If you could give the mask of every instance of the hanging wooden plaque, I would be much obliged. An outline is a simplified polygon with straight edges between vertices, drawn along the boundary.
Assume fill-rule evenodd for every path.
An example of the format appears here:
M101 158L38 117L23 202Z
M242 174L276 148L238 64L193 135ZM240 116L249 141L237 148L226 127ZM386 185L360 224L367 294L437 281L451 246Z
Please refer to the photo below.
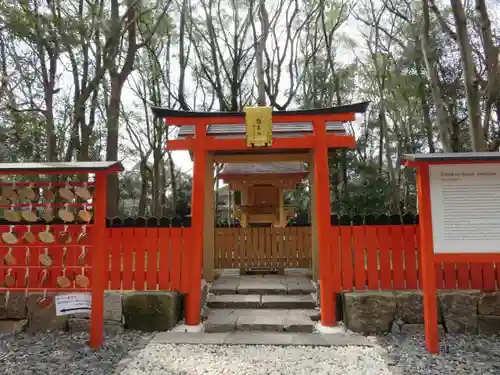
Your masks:
M246 131L246 141L248 147L266 147L272 145L272 107L244 107Z

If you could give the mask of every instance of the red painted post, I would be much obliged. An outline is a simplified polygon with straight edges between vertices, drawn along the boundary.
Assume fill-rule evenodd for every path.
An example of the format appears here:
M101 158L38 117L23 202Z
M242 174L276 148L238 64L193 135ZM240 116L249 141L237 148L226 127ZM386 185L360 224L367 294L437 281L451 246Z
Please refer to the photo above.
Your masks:
M431 203L430 188L429 169L429 165L421 165L417 167L417 187L419 211L420 233L420 250L421 268L423 283L423 294L424 324L426 344L428 351L435 354L439 353L439 340L438 323L437 304L436 281L433 242L432 226Z
M92 296L90 346L96 350L102 345L104 332L104 295L105 285L107 281L107 265L108 257L105 239L106 211L107 177L105 173L98 172L95 174L94 217L92 248Z
M206 128L204 123L197 123L195 132L194 151L193 180L191 210L193 238L193 248L184 250L191 250L191 254L184 254L191 259L191 272L189 292L186 298L186 325L196 326L200 323L201 303L201 281L203 248L204 224L205 189L206 173L206 152L205 148Z
M332 256L331 251L338 251L338 247L331 247L329 240L331 205L329 184L328 151L326 141L326 125L324 121L318 120L313 120L315 140L314 149L314 187L316 190L316 207L318 236L320 279L321 282L320 287L321 323L325 326L334 326L337 324L336 317L336 301L334 292L339 286L334 285L336 278L333 277L333 259L338 259L338 256ZM335 268L338 270L338 264Z

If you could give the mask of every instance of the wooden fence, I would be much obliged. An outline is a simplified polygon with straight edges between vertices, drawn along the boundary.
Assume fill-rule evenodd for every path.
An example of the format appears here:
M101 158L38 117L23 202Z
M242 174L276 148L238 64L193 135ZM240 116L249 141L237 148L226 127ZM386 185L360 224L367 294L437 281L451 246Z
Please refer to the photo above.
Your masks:
M238 268L242 269L265 268L281 269L286 268L311 268L311 227L288 227L286 228L216 228L215 235L215 268Z
M418 225L348 225L331 227L331 250L338 246L340 256L330 266L330 272L337 272L344 290L402 290L421 289L421 276L419 272L418 239ZM125 227L121 228L108 228L106 241L109 251L108 290L169 290L188 291L191 272L198 272L191 268L190 250L192 246L192 228L167 227ZM215 266L219 268L238 268L242 265L309 268L311 264L311 227L292 227L282 229L260 228L245 229L239 228L216 228ZM47 288L56 287L57 277L64 274L72 280L81 272L90 277L91 249L84 260L80 259L83 245L74 243L67 246L67 253L63 254L44 244L36 244L27 252L27 244L21 242L14 245L1 245L0 256L5 261L0 267L0 283L4 284L6 275L15 276L15 288L32 287ZM438 289L465 289L496 290L500 285L500 264L445 263L436 265L437 285ZM52 267L42 267L39 263L39 256L46 251L52 259ZM6 265L5 258L9 252L15 259L15 264ZM39 267L26 276L26 266ZM8 226L1 226L1 233L9 230ZM64 229L52 226L55 233ZM45 226L37 227L33 231L44 230ZM22 238L23 225L18 236Z

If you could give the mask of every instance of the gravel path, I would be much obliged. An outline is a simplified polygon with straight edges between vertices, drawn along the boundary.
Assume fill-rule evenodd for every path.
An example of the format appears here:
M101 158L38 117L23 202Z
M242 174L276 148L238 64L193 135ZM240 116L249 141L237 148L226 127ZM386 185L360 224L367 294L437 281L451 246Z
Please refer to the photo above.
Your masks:
M52 333L20 334L16 335L6 334L0 335L0 374L11 375L65 375L69 374L80 375L108 375L113 374L116 363L130 350L135 347L140 340L152 335L134 331L127 331L123 333L111 332L105 332L105 343L99 351L95 352L87 346L88 333L68 333L58 332Z
M447 335L440 338L440 356L434 356L427 353L423 334L411 336L394 336L390 335L379 337L378 342L388 351L391 364L391 368L395 375L479 375L500 374L500 336L462 335Z
M236 346L149 344L119 372L123 375L217 375L222 374L253 375L320 375L489 375L500 375L500 336L450 335L441 338L441 356L433 356L426 353L423 335L395 336L390 335L373 338L388 352L388 356L378 347L324 347ZM0 374L11 375L63 375L71 373L77 375L115 375L117 364L130 350L137 349L137 345L144 342L152 335L134 331L118 332L106 332L105 346L95 353L87 345L88 333L51 333L0 335Z
M349 347L303 347L257 346L173 345L169 344L157 345L149 344L136 359L131 362L121 375L196 375L200 374L211 375L227 374L248 375L324 375L393 375L375 348Z

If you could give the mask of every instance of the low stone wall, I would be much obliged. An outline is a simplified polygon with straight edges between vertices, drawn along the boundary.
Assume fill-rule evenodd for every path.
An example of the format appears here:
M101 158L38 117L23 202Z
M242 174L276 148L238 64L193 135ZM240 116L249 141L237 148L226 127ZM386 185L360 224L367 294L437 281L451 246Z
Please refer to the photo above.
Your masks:
M181 318L182 302L181 296L174 292L153 291L133 292L105 291L104 300L104 310L105 328L110 329L123 330L124 328L151 331L168 330L177 324ZM55 302L45 305L38 303L43 294L37 293L10 292L7 298L7 293L0 294L0 331L7 332L60 330L81 331L88 331L90 327L90 314L81 314L65 316L56 316L55 309ZM46 295L53 298L54 294L50 293Z
M132 329L146 331L166 331L175 326L184 316L184 296L175 292L163 291L106 291L104 298L104 317L106 329L115 329L119 331L125 329ZM51 330L88 331L90 327L90 314L82 314L56 317L55 301L47 305L43 305L38 302L44 294L38 293L10 292L12 293L0 293L0 332L43 331ZM208 284L202 279L201 290L201 307L205 305L208 293ZM55 293L48 293L47 297L54 297Z
M358 291L343 294L343 320L349 330L366 334L378 334L387 332L400 333L414 333L423 331L423 296L421 292L415 291L386 291L382 292L374 291ZM480 333L485 334L500 333L500 292L484 293L477 291L440 291L437 296L438 302L438 318L442 332L455 333Z

